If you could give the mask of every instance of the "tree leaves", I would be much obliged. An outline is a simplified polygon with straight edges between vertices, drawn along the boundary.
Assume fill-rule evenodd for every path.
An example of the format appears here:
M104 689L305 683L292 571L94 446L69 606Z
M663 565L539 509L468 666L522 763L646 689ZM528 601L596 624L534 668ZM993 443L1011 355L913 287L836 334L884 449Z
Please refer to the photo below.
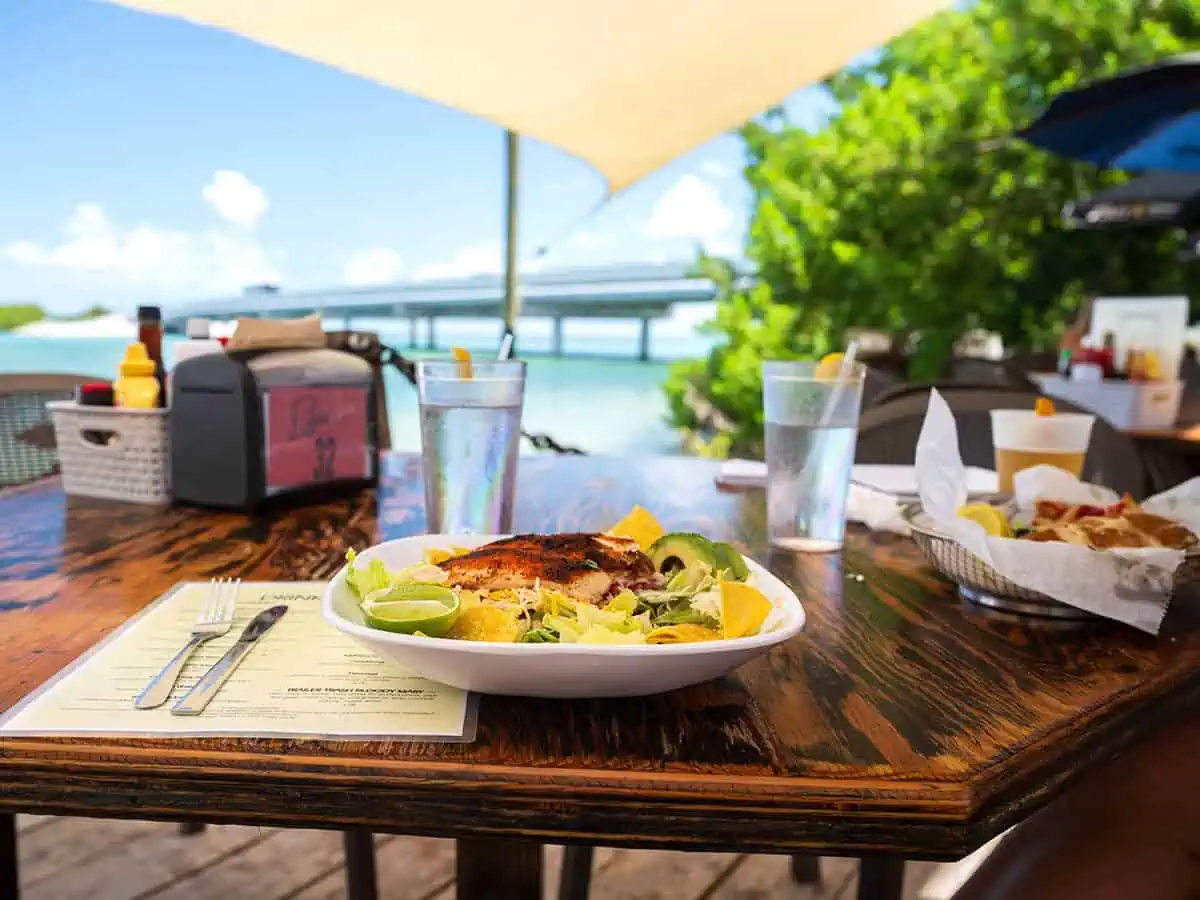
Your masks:
M998 331L1009 346L1040 348L1050 346L1086 292L1170 292L1182 289L1187 272L1177 260L1178 239L1066 231L1061 224L1062 205L1125 177L1051 156L1007 136L1034 118L1053 95L1082 82L1186 50L1200 42L1200 0L1100 0L1080 5L1067 0L981 0L934 16L865 61L828 79L827 88L841 105L824 127L810 134L773 114L742 129L754 202L746 250L761 279L754 287L740 287L731 276L722 279L715 330L726 338L705 360L677 365L666 384L674 424L705 436L697 445L712 451L752 452L761 446L761 360L817 356L843 345L846 328L865 327L920 335L909 375L929 378L941 373L961 333L976 326ZM684 399L684 388L709 403L727 428L713 429Z

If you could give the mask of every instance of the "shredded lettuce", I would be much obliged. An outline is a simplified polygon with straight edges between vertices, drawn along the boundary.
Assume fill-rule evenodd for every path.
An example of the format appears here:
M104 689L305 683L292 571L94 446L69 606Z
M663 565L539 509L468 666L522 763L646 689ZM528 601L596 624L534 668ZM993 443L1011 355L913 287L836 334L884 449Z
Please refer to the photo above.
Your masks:
M632 614L637 609L639 602L637 595L632 590L624 589L611 599L604 609L608 610L622 612Z
M557 634L560 641L566 643L577 643L584 630L579 624L577 620L563 616L547 615L542 619L543 627Z
M577 643L581 644L646 644L646 637L641 631L619 632L608 629L598 625L592 625L579 636Z
M586 631L594 627L598 627L618 633L629 633L638 629L636 624L628 613L600 609L586 604L581 604L576 609L578 625Z
M698 593L689 601L692 609L715 620L719 620L721 616L721 596L719 590L715 589Z
M367 562L365 566L356 565L357 555L351 548L346 555L348 566L346 578L348 585L362 603L370 595L396 585L409 584L444 584L449 578L448 573L436 566L421 562L390 574L383 562L377 558L373 558Z
M365 568L355 565L356 555L352 549L347 551L347 558L348 566L346 580L348 585L361 602L369 594L375 591L383 589L390 585L389 575L382 561L377 558L370 559Z

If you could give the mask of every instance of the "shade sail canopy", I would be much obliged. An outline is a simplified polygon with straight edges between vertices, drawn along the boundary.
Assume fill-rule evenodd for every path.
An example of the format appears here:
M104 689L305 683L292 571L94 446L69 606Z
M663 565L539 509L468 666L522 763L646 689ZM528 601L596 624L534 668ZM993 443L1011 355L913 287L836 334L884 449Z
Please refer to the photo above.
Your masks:
M947 5L947 0L641 0L167 0L114 0L122 5L220 28L495 122L505 128L553 145L593 165L613 193L707 140L741 124L798 89L823 77Z

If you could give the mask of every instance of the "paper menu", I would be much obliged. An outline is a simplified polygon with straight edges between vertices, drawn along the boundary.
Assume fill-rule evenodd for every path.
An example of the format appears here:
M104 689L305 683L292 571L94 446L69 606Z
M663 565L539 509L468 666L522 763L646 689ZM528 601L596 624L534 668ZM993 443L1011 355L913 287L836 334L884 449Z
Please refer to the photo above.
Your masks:
M233 628L226 635L203 644L187 665L167 705L151 710L135 710L133 700L167 661L182 647L208 591L208 584L180 584L0 719L0 734L134 734L157 737L214 736L411 739L430 741L473 741L476 703L467 692L426 680L383 659L326 624L319 611L324 583L252 583L241 585ZM201 716L171 716L170 707L236 640L247 623L257 612L281 602L290 609L260 640Z
M916 451L916 468L922 508L934 519L939 529L1014 583L1100 616L1120 621L1152 634L1158 633L1174 587L1175 573L1184 558L1184 551L1164 549L1127 549L1102 551L1058 542L1034 542L988 536L978 523L958 516L957 511L967 500L968 493L958 445L957 426L950 408L936 390L932 391ZM1119 499L1109 490L1081 483L1068 473L1042 466L1017 473L1014 484L1018 508L1029 509L1037 498L1109 504ZM1147 511L1171 518L1200 534L1200 477L1139 504Z

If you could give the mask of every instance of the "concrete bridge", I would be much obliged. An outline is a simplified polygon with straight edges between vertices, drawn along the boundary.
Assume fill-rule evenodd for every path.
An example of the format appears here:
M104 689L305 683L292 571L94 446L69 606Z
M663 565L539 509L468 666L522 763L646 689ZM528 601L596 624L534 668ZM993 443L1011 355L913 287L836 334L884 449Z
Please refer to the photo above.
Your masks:
M464 278L405 282L370 288L337 288L316 291L288 292L268 286L250 288L238 296L187 302L168 307L164 312L168 329L180 329L189 316L225 319L242 316L289 317L318 313L328 319L342 319L349 325L355 317L392 317L409 319L411 346L419 346L419 324L424 322L424 345L432 350L436 345L436 320L449 317L502 318L504 310L503 281L499 275L483 275ZM675 304L713 301L717 292L712 280L695 275L691 264L640 264L537 272L521 277L522 317L545 317L553 320L553 353L561 355L563 347L563 324L566 319L635 319L641 322L639 358L649 358L650 321L668 315Z

